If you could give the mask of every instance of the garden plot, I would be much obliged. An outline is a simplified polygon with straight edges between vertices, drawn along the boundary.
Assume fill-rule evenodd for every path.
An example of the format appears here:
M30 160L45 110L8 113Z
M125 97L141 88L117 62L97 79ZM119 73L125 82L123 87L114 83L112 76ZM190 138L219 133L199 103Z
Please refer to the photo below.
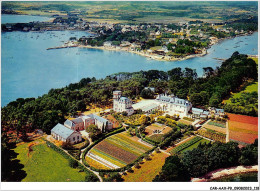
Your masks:
M241 115L233 114L228 114L229 119L228 124L229 122L229 136L230 140L234 140L239 142L248 143L253 143L256 138L258 138L258 117L254 117Z
M213 130L221 133L226 134L226 128L223 123L219 123L214 121L214 122L209 120L208 122L203 125L204 128Z
M97 162L98 162L105 166L111 168L119 168L123 167L132 162L136 160L138 157L152 148L138 141L138 139L134 137L130 137L124 132L112 136L107 138L99 143L91 149L87 155L87 157L90 157ZM95 165L96 167L99 165Z
M155 123L151 125L147 127L146 126L145 133L146 133L146 137L148 137L153 140L157 142L160 142L165 134L171 131L172 129L172 128L162 124L156 123Z

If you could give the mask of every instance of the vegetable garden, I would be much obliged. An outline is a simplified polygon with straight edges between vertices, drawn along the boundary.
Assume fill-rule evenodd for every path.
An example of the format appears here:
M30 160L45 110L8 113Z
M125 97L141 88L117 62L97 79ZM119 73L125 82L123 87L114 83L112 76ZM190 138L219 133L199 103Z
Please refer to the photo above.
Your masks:
M188 141L183 143L184 144L181 144L177 146L170 151L171 154L177 154L181 152L183 150L189 147L199 141L203 139L203 138L197 136Z
M124 132L112 136L107 138L96 145L91 149L87 155L87 157L89 156L93 159L100 162L101 163L105 164L111 168L121 168L134 161L140 156L151 149L153 149L152 148L142 143L138 142L138 139L135 139L135 137L130 137ZM93 166L93 167L97 168L97 165Z

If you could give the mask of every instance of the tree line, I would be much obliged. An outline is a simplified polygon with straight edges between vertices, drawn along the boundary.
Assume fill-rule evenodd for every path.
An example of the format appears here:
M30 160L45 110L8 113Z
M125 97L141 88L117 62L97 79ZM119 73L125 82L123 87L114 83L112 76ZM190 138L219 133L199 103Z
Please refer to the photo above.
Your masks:
M257 67L256 63L245 55L235 52L230 58L223 62L221 66L214 70L209 67L204 69L204 77L198 77L196 70L188 68L183 69L179 68L175 68L167 72L163 71L153 70L130 73L111 75L103 79L88 78L84 78L77 83L72 83L65 87L57 89L52 89L46 94L37 98L20 98L15 101L10 102L7 106L3 107L1 112L2 120L2 130L8 130L12 129L17 131L17 135L32 131L35 129L41 129L45 132L50 133L50 130L58 123L63 123L67 117L76 115L78 111L85 111L87 107L94 104L99 107L103 107L112 103L112 94L114 90L121 90L124 95L134 100L139 98L141 94L150 97L150 93L146 94L142 92L145 87L155 87L155 93L166 93L173 94L179 98L188 99L196 107L205 108L208 106L223 107L222 100L230 95L230 92L235 92L243 82L249 79L257 80ZM242 113L249 115L258 113L254 112Z
M171 156L167 158L160 174L155 177L153 181L158 182L181 182L190 181L191 177L199 177L204 175L211 171L222 168L226 168L235 166L240 165L253 165L258 164L258 139L256 139L254 143L246 146L241 149L238 147L238 143L233 142L223 143L218 142L206 144L201 144L196 148L190 151L187 151L180 155Z

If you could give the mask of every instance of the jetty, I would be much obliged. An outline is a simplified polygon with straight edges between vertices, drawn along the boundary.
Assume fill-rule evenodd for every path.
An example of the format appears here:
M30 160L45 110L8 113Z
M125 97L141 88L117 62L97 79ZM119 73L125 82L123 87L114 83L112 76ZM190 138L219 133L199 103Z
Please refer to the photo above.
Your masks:
M78 45L72 45L70 46L63 46L55 47L47 48L46 50L56 49L69 48L78 47Z

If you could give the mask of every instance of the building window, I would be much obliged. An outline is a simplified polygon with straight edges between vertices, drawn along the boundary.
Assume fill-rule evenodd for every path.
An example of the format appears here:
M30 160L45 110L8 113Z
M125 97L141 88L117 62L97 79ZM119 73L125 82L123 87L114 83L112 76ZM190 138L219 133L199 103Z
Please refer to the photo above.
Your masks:
M73 137L73 141L75 141L75 137Z
M78 141L79 140L79 136L77 136Z

